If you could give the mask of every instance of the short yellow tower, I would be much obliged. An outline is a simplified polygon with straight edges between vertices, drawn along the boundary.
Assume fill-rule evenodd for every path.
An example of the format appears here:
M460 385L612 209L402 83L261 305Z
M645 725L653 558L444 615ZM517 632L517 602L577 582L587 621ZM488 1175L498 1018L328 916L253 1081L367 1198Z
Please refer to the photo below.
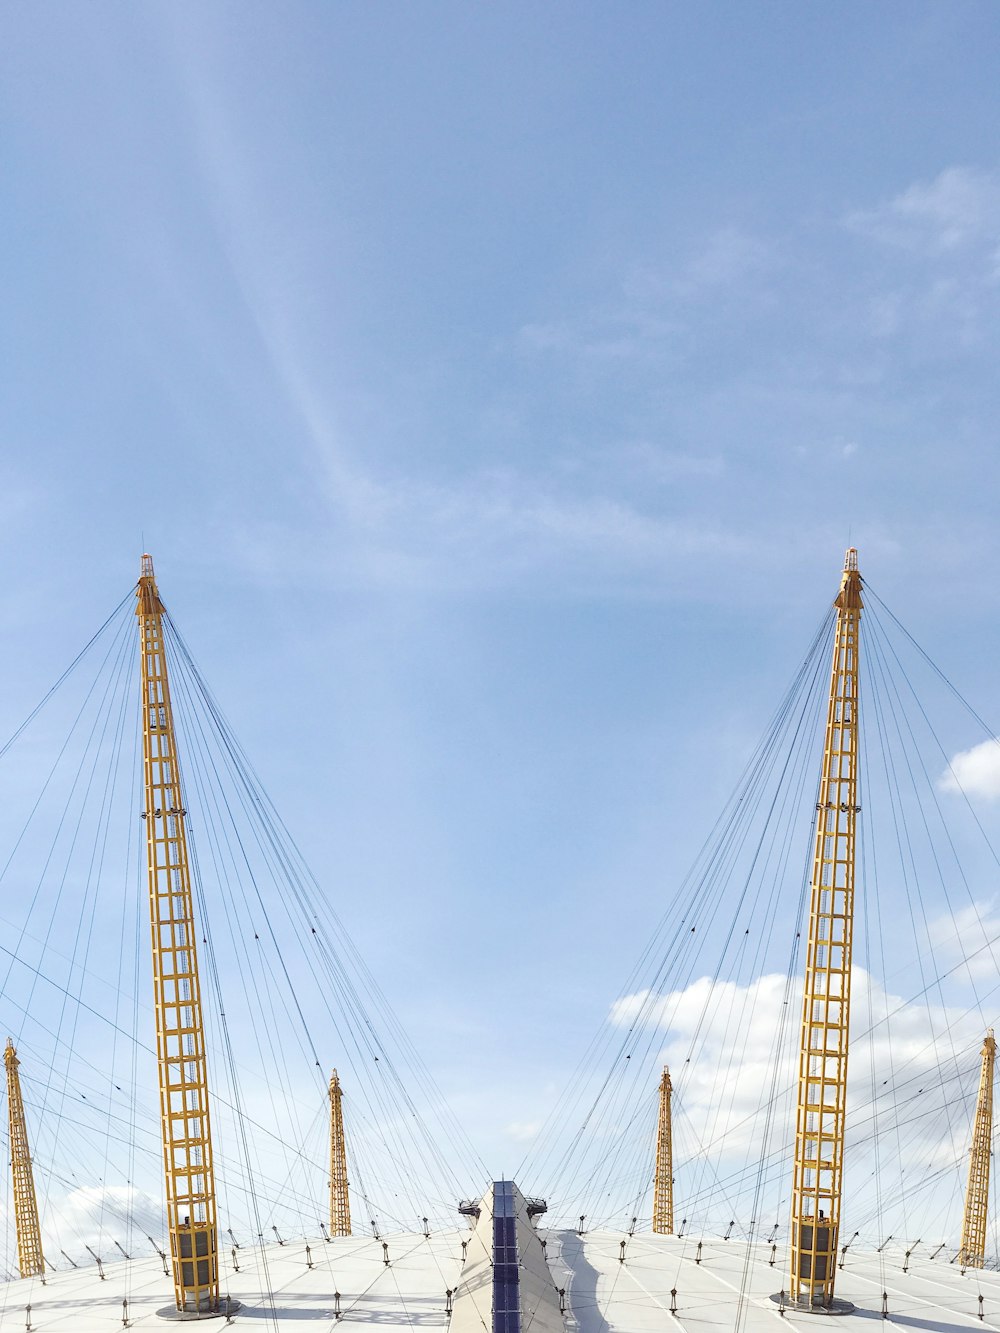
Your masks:
M671 1106L672 1087L668 1069L665 1065L659 1088L659 1110L653 1208L653 1232L657 1234L674 1234L673 1205L672 1142Z
M992 1134L993 1091L996 1045L993 1030L989 1029L983 1044L981 1073L972 1141L959 1262L965 1267L984 1268L985 1258Z
M336 1068L333 1069L329 1086L330 1108L330 1231L333 1236L351 1236L351 1220L342 1101L342 1090Z
M22 1278L44 1275L44 1260L38 1210L19 1074L19 1062L12 1039L8 1038L4 1057L8 1096L10 1145L14 1210L20 1274Z
M163 607L157 591L151 558L144 554L138 588L137 612L140 636L146 838L166 1206L177 1311L188 1313L213 1313L219 1306L216 1200L210 1127L206 1056L191 880L163 628Z
M856 549L847 551L840 592L835 601L837 613L824 749L817 810L801 1027L791 1223L790 1303L804 1308L833 1306L842 1183L854 901L857 798L859 631L863 607Z

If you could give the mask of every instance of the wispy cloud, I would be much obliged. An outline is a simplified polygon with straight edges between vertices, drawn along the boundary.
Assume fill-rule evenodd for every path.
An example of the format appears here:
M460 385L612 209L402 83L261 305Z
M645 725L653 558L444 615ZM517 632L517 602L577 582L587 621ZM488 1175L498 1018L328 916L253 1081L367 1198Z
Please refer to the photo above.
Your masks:
M506 1125L504 1131L507 1137L515 1142L526 1143L533 1141L538 1135L542 1125L542 1121L535 1121L527 1122L515 1121Z
M942 961L958 965L965 961L964 975L974 980L997 977L1000 954L1000 917L997 913L994 898L971 901L953 914L949 914L931 922L928 931L936 956Z
M953 166L944 170L932 180L915 183L884 203L872 209L853 211L845 220L849 228L888 244L927 255L944 255L975 245L997 246L1000 242L1000 179L994 173L966 166Z

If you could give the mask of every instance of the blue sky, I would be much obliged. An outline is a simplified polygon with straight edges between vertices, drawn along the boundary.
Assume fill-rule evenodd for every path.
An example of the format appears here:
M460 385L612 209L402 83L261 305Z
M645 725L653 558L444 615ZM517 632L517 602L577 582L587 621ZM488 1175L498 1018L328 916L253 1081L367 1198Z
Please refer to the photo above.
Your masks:
M864 574L989 718L995 677L1000 550L996 522L1000 284L1000 26L995 5L908 3L878 4L281 4L39 6L7 12L0 61L3 250L0 597L7 647L0 730L8 735L136 577L141 549L153 552L164 596L281 811L430 1063L451 1090L476 1085L482 1143L504 1162L577 1059L694 854L830 600L846 544L859 546Z

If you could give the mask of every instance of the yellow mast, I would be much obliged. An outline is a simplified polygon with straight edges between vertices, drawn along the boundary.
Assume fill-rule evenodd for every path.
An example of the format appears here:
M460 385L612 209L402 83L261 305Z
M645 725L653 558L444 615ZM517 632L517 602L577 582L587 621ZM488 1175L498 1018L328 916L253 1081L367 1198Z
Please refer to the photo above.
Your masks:
M351 1236L351 1221L342 1102L342 1091L336 1068L333 1069L329 1085L330 1107L330 1231L333 1236Z
M986 1237L992 1133L993 1089L996 1045L993 1029L989 1029L983 1044L981 1074L972 1142L959 1261L964 1267L983 1268L985 1261Z
M829 1307L834 1303L835 1263L840 1218L847 1076L857 800L859 629L863 602L855 548L847 551L840 593L835 601L837 615L823 761L818 800L801 1030L791 1222L790 1303L804 1307Z
M44 1261L37 1203L18 1068L19 1062L12 1039L8 1038L4 1057L8 1094L9 1130L14 1208L20 1274L22 1278L44 1275Z
M191 1313L213 1313L219 1305L216 1202L209 1114L206 1058L191 881L163 632L163 607L157 591L151 557L143 554L137 604L140 637L146 837L166 1205L177 1311Z
M673 1234L673 1194L671 1101L672 1087L668 1069L665 1065L659 1089L659 1112L653 1206L653 1232L657 1234Z

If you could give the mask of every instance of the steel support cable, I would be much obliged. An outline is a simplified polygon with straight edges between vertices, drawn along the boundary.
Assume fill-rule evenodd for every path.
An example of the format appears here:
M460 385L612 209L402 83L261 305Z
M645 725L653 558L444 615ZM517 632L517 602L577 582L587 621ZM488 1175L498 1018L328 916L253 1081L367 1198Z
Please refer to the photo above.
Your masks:
M881 914L877 891L872 895L867 891L869 885L877 885L878 881L875 873L868 874L866 823L858 820L857 841L861 866L863 919L865 924L864 941L869 1016L874 1016L871 957L870 898L874 896L879 925L878 935L882 964L882 975L885 976L884 939L881 923ZM879 1093L876 1076L875 1043L873 1039L869 1044L873 1134L872 1145L874 1164L873 1174L876 1218L881 1232L883 1216L882 1163L878 1133L878 1111ZM867 739L863 714L859 718L860 780L859 784L860 802L864 809L867 802L868 782ZM880 1286L885 1289L884 1257L880 1250ZM891 1031L886 1025L890 1053L892 1049ZM897 1143L899 1138L900 1124L897 1114L896 1123ZM872 853L874 856L874 837L872 838Z
M129 1119L130 1136L127 1178L131 1185L135 1178L136 1105L134 1094L137 1070L137 1048L135 1040L137 1028L139 938L140 916L136 899L133 912L131 997L132 1001L133 1027L132 1040L128 1046L132 1093L126 1103ZM141 721L137 709L133 724L132 771L129 786L130 796L128 828L122 878L123 886L131 882L133 869L138 869L138 839L133 835L138 829L139 756L141 747ZM121 1000L124 977L125 939L128 920L127 900L124 896L119 943L118 990L114 1015L113 1050L116 1055L118 1048L118 1029L121 1021ZM130 1220L127 1236L126 1250L132 1254L135 1239ZM116 1065L113 1056L109 1100L115 1085ZM126 1300L133 1296L130 1280L127 1284Z
M296 1142L290 1145L285 1138L271 1132L270 1136L278 1146L284 1150L284 1179L275 1178L277 1192L268 1201L270 1207L281 1206L281 1199L290 1197L301 1223L307 1214L313 1218L315 1211L315 1195L307 1186L304 1193L298 1194L289 1187L289 1171L299 1164L305 1172L307 1164L317 1171L322 1169L318 1163L309 1159L302 1146L302 1136L301 1131L296 1134ZM263 1170L258 1156L251 1180L266 1183L271 1179ZM204 885L204 876L198 868L199 882ZM233 1188L229 1178L224 1175L228 1188ZM245 1180L243 1188L245 1193L249 1188ZM206 906L204 913L207 919L209 914ZM212 828L211 820L206 827ZM239 1065L237 1065L237 1086ZM213 1100L220 1101L217 1095ZM271 1079L265 1079L269 1084Z
M108 726L113 714L117 694L119 670L116 663L105 688L76 772L67 802L59 821L56 835L46 858L46 869L50 865L72 801L76 795L88 756L93 752L93 758L84 786L75 825L71 825L70 842L42 946L43 952L51 933L65 888L85 813L87 809ZM88 914L85 910L79 918L68 979L71 983L80 944L81 929ZM24 1013L31 1014L36 978L33 977ZM57 1031L61 1034L66 1017L66 1002L64 997L60 1013ZM51 1069L50 1078L45 1088L44 1099L46 1103L51 1089ZM46 1193L42 1201L42 1211L47 1210L48 1198ZM99 823L98 841L102 835ZM124 655L119 652L119 664ZM44 873L39 884L46 878Z
M989 738L1000 744L995 732L965 698L881 599L872 593L888 617L960 704L978 724ZM964 788L953 771L950 759L933 729L918 697L910 686L918 707L924 718L947 765L949 771L964 799L968 810L996 864L1000 867L1000 856L986 833ZM905 671L904 678L909 683Z
M912 900L911 880L916 871L911 847L904 848L904 832L899 790L894 780L892 766L889 759L889 734L883 715L883 701L876 688L872 688L873 711L881 755L882 769L892 817L896 848L903 885L908 900ZM934 1035L934 1025L929 986L924 969L921 948L915 919L911 917L915 950L921 982L925 983L924 997L929 1032ZM878 665L878 659L873 655L870 669L874 672ZM873 681L878 679L873 673Z
M854 1132L847 1145L853 1149L864 1147L874 1141L878 1130L862 1135L857 1132L863 1125L874 1123L876 1118L873 1114L864 1121L859 1121L856 1116L853 1122ZM722 1178L722 1184L738 1188L746 1177L757 1170L757 1163L742 1166L730 1175ZM778 1165L784 1169L784 1160L787 1155L787 1148L783 1147L771 1148L765 1158L765 1166L769 1170ZM928 1116L937 1114L937 1107L929 1110L919 1110L904 1123L910 1125L917 1124ZM685 1195L685 1207L691 1217L690 1209L701 1205L702 1195ZM968 1107L968 1094L963 1090L962 1094L952 1099L951 1104L957 1106ZM682 1159L678 1166L682 1169L685 1164ZM706 1193L712 1190L715 1186L709 1186ZM951 1169L950 1163L947 1169Z
M878 927L878 938L882 978L886 977L886 965L876 853L876 835L874 821L869 837L867 820L859 820L858 843L862 868L863 888L862 898L866 935L865 943L868 976L869 1018L874 1019L872 999L870 955L869 905L873 898ZM884 1215L883 1198L882 1159L878 1137L878 1109L879 1093L875 1078L875 1037L869 1041L872 1082L871 1099L874 1138L872 1144L874 1164L873 1175L875 1198L875 1213L880 1231ZM867 713L865 709L859 718L860 777L866 794L873 791L868 753ZM867 616L858 633L865 649L862 659L869 682L873 678L867 651ZM890 1061L890 1077L895 1084L896 1074L892 1064L893 1045L891 1020L887 1018L885 1027ZM880 1282L885 1289L884 1262L880 1253ZM870 845L872 865L868 867L867 856ZM869 885L875 886L873 895L866 892ZM897 1116L896 1127L898 1145L899 1126ZM863 807L867 802L867 794L862 801Z
M949 1105L963 1105L968 1106L969 1102L969 1093L967 1088L961 1097L949 1102ZM959 1074L957 1074L957 1079L962 1085L969 1081L969 1077L972 1075L966 1070L960 1070ZM924 1072L920 1072L913 1075L908 1081L915 1085L918 1082L925 1082L925 1069ZM696 1204L696 1198L689 1196L687 1198L687 1205L688 1213L691 1212L692 1206ZM857 1116L854 1117L852 1123L855 1129L863 1128L864 1122L857 1120ZM684 1161L681 1161L677 1169L682 1174L685 1166ZM856 1142L857 1134L853 1134L851 1142L851 1147L856 1146ZM876 1024L867 1032L873 1032L880 1024ZM917 1089L917 1093L911 1095L916 1097L918 1093L923 1093L923 1089ZM920 1116L912 1117L912 1120L919 1120ZM916 1057L920 1052L917 1052L911 1059ZM862 1107L857 1109L863 1110L865 1106L861 1106ZM932 1110L932 1113L936 1113L936 1110ZM747 1117L748 1120L753 1117ZM707 1147L711 1148L712 1144ZM899 1089L899 1085L897 1085L897 1089ZM788 1092L787 1088L784 1092Z
M718 854L720 844L719 833L721 828L721 846L723 853L739 827L732 815L745 804L747 792L752 792L758 780L772 761L779 737L805 680L809 677L819 647L825 639L832 621L832 614L825 618L807 657L775 715L770 727L758 745L733 794L698 857L711 864ZM592 1041L570 1083L569 1096L580 1095L574 1091L593 1064L595 1047L608 1044L611 1034L602 1041L604 1027ZM566 1112L567 1094L565 1094L551 1111L539 1141L521 1164L519 1172L536 1160L544 1145L546 1131L558 1117L563 1118ZM668 910L634 970L619 1000L637 984L639 975L658 939L674 914ZM648 991L655 995L655 984ZM714 842L716 851L708 850Z
M779 807L779 802L789 785L787 781L791 756L797 753L798 743L802 737L804 716L809 712L810 698L813 692L811 687L806 696L805 705L794 709L792 715L795 725L792 734L792 743L786 754L784 762L778 774L776 788L764 821L764 827L754 847L751 863L743 879L743 887L738 906L714 971L713 981L717 983L736 927L738 916L758 868L763 872L769 863L776 833L774 816ZM718 1001L714 984L706 998L691 1041L691 1050L688 1063L699 1047L698 1037L708 1006ZM812 679L809 686L814 685L818 677L818 670L802 674L807 681L811 673ZM823 658L817 650L813 655L818 667ZM769 847L767 857L761 861L765 846ZM616 1114L613 1109L607 1113L612 1120ZM745 935L741 942L741 953L746 941ZM664 1026L661 1020L655 1027ZM657 1037L655 1031L649 1041ZM782 810L787 802L782 802Z
M280 1137L269 1127L243 1112L244 1119L256 1130L281 1142ZM105 1014L81 1000L77 1000L81 1007L108 1026L115 1027L114 1021ZM44 975L36 968L31 968L27 963L21 963L37 974L40 980L60 991L65 991L64 987ZM237 1107L217 1092L213 1094L213 1102L235 1113ZM140 1041L134 1042L146 1055L155 1056L155 1049ZM0 951L13 959L12 951L0 942ZM133 1041L133 1034L119 1027L119 1033Z
M822 653L817 653L817 668L812 681L812 694L806 696L791 742L789 756L778 778L778 788L767 821L772 830L771 849L780 829L783 833L786 852L784 862L786 866L791 850L791 835L796 811L802 804L806 788L806 762L815 756L816 743L806 731L806 723L812 724L812 732L816 734L821 681ZM765 911L765 929L768 915L773 922L776 914L783 876L774 876L769 902ZM805 879L800 884L799 910L794 915L795 929L791 943L791 958L797 958L797 942L802 916ZM747 1033L755 1021L759 990L742 1026ZM736 1043L732 1041L726 1077L727 1086L731 1081L733 1063L736 1053ZM785 1005L778 1017L787 1017L788 988L791 979L786 976ZM783 795L783 808L779 812L779 818L774 819L779 792ZM810 820L810 833L815 836L815 811ZM745 1055L747 1038L745 1036L739 1056ZM818 790L818 779L814 786L813 808ZM758 1102L758 1114L769 1105ZM719 1118L717 1114L709 1133L713 1133ZM762 871L767 872L770 865L769 855ZM808 877L809 863L808 857L803 876ZM718 1084L716 1080L712 1096L717 1098ZM696 1046L692 1040L691 1059ZM711 1160L706 1155L703 1160L707 1163ZM810 698L814 705L810 711Z
M379 1046L377 1046L381 1053L379 1057L377 1057L380 1061L384 1061L395 1078L396 1083L403 1094L404 1100L408 1100L408 1094L404 1086L399 1079L399 1075L395 1071L395 1067L389 1059L388 1054L385 1050L384 1045L379 1042ZM360 1017L363 1024L367 1024L368 1028L375 1037L375 1029L372 1028L371 1021L365 1016L364 1009L360 1008ZM331 979L335 985L343 990L343 984L345 977L335 973ZM435 1151L439 1160L439 1165L443 1165L447 1170L447 1163L433 1144L433 1140L429 1140L429 1144L435 1147ZM229 749L229 753L231 753L231 762L232 760L232 746L228 744L227 738L224 733L221 739L225 747ZM416 1109L412 1107L412 1102L408 1102L411 1107L413 1116L417 1117ZM261 909L263 909L265 914L265 918L267 918L267 911L264 907L263 900L261 900ZM243 775L245 784L248 784L248 779L244 772ZM347 1008L348 1012L351 1012L351 1002L348 1002ZM357 1005L356 991L352 993L355 994L355 1000L353 1004ZM419 1141L417 1141L417 1149L421 1150L420 1147ZM317 930L313 929L311 933L315 934ZM425 1137L427 1137L427 1132L424 1131ZM336 1017L332 1014L331 1012L331 1017ZM292 885L294 889L296 885ZM249 815L249 810L246 811ZM377 1037L376 1041L380 1039ZM243 800L243 797L239 797ZM244 803L244 809L245 807L245 801ZM276 949L277 947L277 941L276 943ZM248 789L249 791L249 784Z
M310 1042L312 1043L312 1038L307 1025L306 1026L304 1015L301 1011L301 1005L299 1005L300 1020ZM391 1113L388 1108L383 1107L381 1114L382 1121L387 1122L391 1117ZM315 1046L312 1045L313 1058L312 1065L318 1065L318 1058L315 1053ZM366 1085L361 1079L359 1074L359 1081L363 1094L367 1091ZM267 919L266 909L264 910L265 921ZM245 848L241 854L246 857ZM241 843L237 834L237 841ZM276 948L280 948L276 942ZM416 1195L413 1202L416 1203ZM297 996L293 996L297 1001ZM221 812L220 814L220 823L221 821ZM324 1086L325 1088L325 1079Z
M893 800L893 809L896 820L897 841L900 837L900 824L906 841L907 855L913 875L925 938L930 942L930 932L921 884L921 880L907 825L903 822L901 801ZM919 802L919 794L904 743L903 733L896 716L890 711L915 799ZM892 695L888 692L887 667L881 656L879 644L873 640L873 659L880 673L890 710L892 706ZM914 929L914 938L921 981L925 980L920 942ZM948 1013L942 985L938 979L937 984L938 997L943 1014ZM932 1012L928 997L927 1012L930 1031L935 1032ZM953 1040L951 1046L952 1060L957 1070L957 1055ZM947 1027L938 1040L950 1034ZM891 796L897 796L896 790L891 788ZM949 1121L949 1131L953 1133L953 1126ZM904 865L904 883L906 883L906 874ZM881 716L876 715L881 725ZM900 856L903 861L901 847Z
M85 984L104 863L112 812L112 799L116 785L122 748L121 741L124 729L126 696L121 689L122 679L120 673L109 696L109 705L98 744L102 747L111 722L116 693L122 693L117 708L118 715L111 738L111 752L97 819L97 829L84 884L84 900L75 935L69 977L79 968L79 994ZM75 1051L80 1011L74 1004L70 1018L69 1050ZM67 1062L58 1095L60 1109L64 1106L69 1078L69 1066ZM63 997L57 1031L61 1034L66 1015L67 999ZM42 1112L44 1118L48 1104L52 1081L46 1081ZM85 807L81 807L74 844L84 817ZM82 935L83 939L83 960L78 962ZM53 1152L58 1149L57 1137L53 1144ZM91 885L94 889L91 903Z
M256 886L256 879L250 866L245 847L242 846L242 840L237 832L237 841L241 848L241 856L247 864L248 872L251 876L251 880ZM256 890L260 902L259 904L264 914L264 917L272 934L273 934L273 928L270 924L262 898L260 898L259 885ZM388 1107L383 1107L382 1112L382 1117L383 1123L391 1122L392 1114ZM217 780L216 785L222 789L221 776L218 774L218 770L215 770ZM412 1202L414 1205L414 1212L419 1208L418 1200L419 1196L415 1196ZM289 987L297 1004L299 1003L295 994L294 987L291 986L290 977L289 978ZM301 1020L308 1036L308 1027L305 1025L304 1014ZM275 947L280 952L280 947L275 936ZM401 1148L401 1144L396 1150L397 1158ZM362 1079L361 1083L362 1091L366 1086ZM184 680L186 673L182 672L180 677ZM214 760L209 760L214 766ZM230 822L233 823L230 813ZM318 1064L318 1057L315 1062ZM420 1145L418 1141L418 1151ZM287 965L285 965L286 969L287 972ZM365 1188L362 1183L362 1188ZM228 837L228 831L226 836ZM374 1090L377 1092L377 1088Z
M135 592L133 587L113 610L31 711L0 748L0 760L5 755L68 679L98 641L111 623L134 598Z
M214 762L209 758L204 758L206 765L213 764L213 769L215 780L214 784L204 784L212 793L212 801L210 802L203 794L202 799L206 809L209 809L211 803L214 803L217 816L216 825L225 828L225 837L229 842L229 833L224 821L221 810L215 797L215 793L221 786L221 779L217 769L214 769ZM319 1060L314 1041L313 1040L296 994L290 983L290 978L288 974L287 965L282 968L286 978L286 982L292 992L293 1000L296 1003L299 1017L299 1024L306 1035L312 1057L311 1064L314 1067L319 1067ZM205 738L200 734L197 739L197 748L195 752L201 752ZM237 836L237 840L241 847L241 855L244 862L248 862L248 858L245 850L242 846L242 841ZM230 845L230 851L235 869L236 863L236 857L232 853ZM275 946L280 958L280 947L275 938ZM211 833L213 826L212 821L208 821L208 827ZM249 872L253 882L256 882L251 869ZM254 933L257 938L259 944L259 937L256 931ZM265 910L264 912L265 920L267 920L267 915ZM231 811L229 817L232 824ZM322 1080L324 1088L325 1088L325 1080ZM245 907L250 905L245 902ZM240 879L237 875L237 883ZM261 902L261 910L264 910ZM228 875L226 879L228 883ZM252 962L250 965L252 969Z
M60 748L45 780L0 872L0 883L3 882L45 796L53 778L99 683L102 672L117 645L117 638L113 638L98 668L98 673L92 681L78 710L65 740ZM19 934L15 952L19 951L26 933L27 925L36 906L44 875L43 871L32 896L25 919ZM5 994L10 972L10 967L0 986L0 995ZM23 727L15 735L21 735Z
M949 1080L945 1076L943 1067L940 1060L936 1062L939 1073L941 1096L943 1096L943 1108L945 1111L945 1119L948 1123L948 1132L953 1134L953 1127L951 1113L951 1106L956 1104L952 1101L944 1100L944 1084ZM904 1143L901 1139L898 1127L897 1130L897 1152L900 1162L906 1161L912 1161L913 1152L912 1143L908 1141ZM895 1115L896 1125L899 1126L900 1109L899 1098L895 1099ZM961 1183L959 1179L953 1182L956 1190L960 1190ZM952 1041L952 1051L957 1071L957 1058L955 1055L955 1048ZM927 1076L923 1076L920 1081L927 1082ZM904 1189L901 1195L905 1200L906 1194ZM884 932L880 932L880 938L884 938ZM953 1025L949 1025L949 1033L953 1029ZM933 1044L937 1049L937 1039ZM936 1114L938 1108L933 1108ZM932 1074L932 1069L927 1071ZM947 1010L943 1011L947 1014Z
M260 1033L267 1031L265 1011L257 981L257 970L241 937L234 927L235 896L225 858L222 852L218 830L222 827L228 843L228 833L225 829L214 788L202 778L202 766L205 762L202 752L203 738L192 726L185 726L186 681L175 672L174 678L179 728L185 741L186 770L193 780L193 796L204 812L208 843L233 950L238 957L242 945L245 967L236 968L249 1014L260 1013L261 1023L252 1020L250 1024L262 1070L267 1067ZM267 1077L263 1079L271 1105L271 1111L276 1125L282 1121L274 1095L274 1085L278 1083L285 1093L285 1118L291 1120L297 1142L301 1142L301 1129L294 1104L289 1096L292 1084L286 1061L282 1060L282 1069L276 1068L277 1077ZM269 1043L269 1050L283 1052L283 1043L271 1039ZM199 865L199 880L204 881ZM212 819L213 807L216 817Z
M365 1186L363 1178L359 1172L355 1172L355 1177L358 1183L360 1187L361 1193L367 1194L367 1186ZM260 956L261 960L265 960L265 954L261 953ZM325 1081L324 1083L324 1102L325 1100ZM303 1158L303 1154L300 1153L296 1155ZM299 1134L299 1141L301 1137L301 1134ZM267 989L272 989L271 987ZM263 1012L263 1010L260 1011ZM260 940L259 943L260 945ZM311 1063L312 1065L312 1060Z
M954 921L955 915L947 885L931 832L924 805L921 799L909 754L906 749L899 722L900 717L906 724L908 733L926 785L947 837L948 831L940 805L937 801L929 774L920 754L912 728L897 689L886 667L886 677L892 685L898 708L894 713L894 717L899 735L901 751L906 761L907 769L916 803L921 815L929 849L949 913ZM968 892L968 880L964 875L952 842L951 847L955 857L957 867ZM978 994L975 981L970 971L968 981L974 995ZM981 929L982 922L977 905L970 897L970 901L976 913ZM924 912L925 930L930 942L930 932L926 922L926 916ZM985 1026L985 1014L981 1015ZM923 908L921 895L922 913Z
M879 910L879 919L881 922L880 909L879 898L876 897L876 909ZM880 925L879 936L880 940L884 940L884 931ZM883 972L885 972L884 957L884 949L883 952ZM911 730L911 737L912 735L912 728L908 728L908 730ZM891 1030L891 1025L889 1025L889 1030ZM893 681L893 685L895 685L895 681ZM928 837L929 835L929 829L928 831ZM872 835L873 838L873 832Z
M260 896L260 890L257 888L257 898L259 898L259 908L264 915L265 921L267 921L269 932L271 932L277 953L279 953L279 957L281 957L281 953L280 946L277 942L276 936L273 936L273 927L269 921L268 913L263 901L263 897ZM315 1051L315 1046L313 1046L313 1064L315 1064L316 1068L320 1068L320 1064L319 1057ZM300 1019L301 1024L308 1037L308 1025L303 1014L301 1014ZM291 992L294 999L296 996L295 988L291 984L291 977L288 977L289 992ZM244 858L247 858L247 854L244 847L243 852ZM244 805L245 813L249 813L248 807ZM248 871L250 872L252 877L252 869ZM217 769L216 771L216 777L217 775Z
M966 793L952 770L951 761L888 634L876 618L874 623L882 637L885 652L891 654L945 765L957 784L967 807L994 860L1000 865L1000 859L976 814ZM970 885L946 820L933 783L914 740L914 751L921 763L925 780L951 854L979 926L985 935L985 926L979 910L979 904L973 897ZM939 874L949 911L955 916L943 871L939 867ZM995 970L1000 971L1000 961L993 955ZM969 982L975 992L975 981L970 971ZM912 727L904 711L904 716L912 734Z
M395 1032L401 1048L418 1080L429 1090L434 1111L446 1121L457 1140L471 1150L464 1128L458 1121L399 1020L336 914L325 902L322 914L309 898L307 884L317 893L322 892L287 828L264 789L259 778L221 711L175 625L170 624L180 652L184 655L220 738L230 755L233 770L239 777L264 829L285 869L287 880L304 918L335 958L339 953L325 930L325 919L331 920L340 933L343 951L352 959L369 992L382 1007L386 1026ZM360 1012L375 1039L380 1041L363 1006ZM400 1080L400 1092L407 1099L410 1095ZM301 868L301 875L294 868L296 862ZM486 1166L480 1161L477 1165L484 1171Z
M27 933L27 928L35 909L42 886L46 882L49 870L84 774L87 774L82 800L65 865L60 878L56 899L51 911L45 933L40 942L43 954L47 949L76 840L79 834L80 824L96 771L96 759L87 768L87 761L99 729L108 722L105 710L113 684L114 674L121 661L124 647L123 643L118 646L118 662L112 669L112 675L106 684L74 774L69 793L63 805L41 872L19 935L15 953L19 950ZM83 711L98 683L97 678L74 723L73 731L82 717ZM4 870L8 869L25 830L22 830ZM54 766L43 788L43 795L55 770ZM0 994L5 990L10 971L9 967ZM37 801L29 818L29 824L38 806ZM65 744L56 761L57 765L65 751Z
M798 902L794 917L795 929L788 949L782 1003L773 1038L770 1061L770 1081L764 1105L764 1129L754 1185L750 1225L756 1224L761 1215L761 1203L765 1186L768 1153L777 1102L776 1091L782 1063L783 1049L787 1041L792 1010L791 1000L796 976L800 967L801 931L811 884L812 860L810 845L815 837L818 811L813 814L810 831L813 837L806 844L807 849L800 878ZM750 1274L751 1237L749 1233L741 1277L734 1333L739 1333L745 1321ZM788 1143L782 1145L781 1165L787 1171ZM814 805L818 805L819 780L817 780ZM758 1101L757 1116L762 1112Z
M737 810L741 807L746 818L743 825L739 825L734 821L730 821L730 825L725 832L723 850L726 855L731 854L734 841L746 837L745 831L740 835L740 829L749 823L753 811L759 802L759 795L763 788L758 786L758 796L748 804L746 798L738 797L735 803ZM654 985L646 990L646 1001L639 1013L633 1020L629 1029L621 1040L619 1055L623 1052L646 1017L646 1011L658 998L657 989L662 982L659 975L654 981ZM775 737L770 738L772 743L769 747L774 754L775 748L773 742L781 732L777 729ZM731 873L731 869L724 869L723 881ZM736 841L737 851L739 843ZM661 975L664 968L660 968ZM787 721L787 717L781 721Z
M259 1237L262 1267L272 1323L277 1327L273 1293L264 1252L263 1225L255 1180L261 1173L260 1160L251 1152L250 1141L242 1115L242 1088L236 1069L224 999L216 961L213 931L201 874L198 839L193 819L186 824L191 880L194 901L208 968L209 992L215 1003L215 1010L209 1005L204 1006L206 1020L218 1041L227 1078L226 1086L234 1111L234 1127L237 1141L236 1166L244 1197L249 1204L251 1231ZM225 1136L219 1134L217 1122L213 1143L213 1153L224 1169L230 1166L225 1146ZM210 1065L209 1074L217 1085L217 1070ZM186 773L178 768L181 782L186 782ZM177 712L175 680L175 718Z
M603 1162L598 1164L597 1172L590 1178L591 1195L583 1200L588 1217L596 1211L598 1195L607 1195L608 1182L613 1173L619 1170L623 1153L628 1142L628 1131L637 1123L644 1123L648 1117L645 1099L639 1098L635 1109L619 1134L618 1148L610 1154L606 1154ZM674 1099L676 1113L674 1123L679 1125L681 1120L682 1102L679 1092ZM627 1107L621 1107L621 1112L616 1106L609 1109L608 1116L613 1120L626 1113ZM637 1145L634 1141L630 1145L634 1157L639 1151L648 1150L648 1145L641 1140ZM714 994L714 988L699 1017L699 1024L704 1018L705 1010ZM644 1068L647 1062L643 1055L640 1068ZM745 935L741 943L741 948L745 947ZM614 1213L608 1213L607 1218L613 1217Z
M271 1325L278 1330L278 1320L274 1289L270 1277L266 1248L263 1243L260 1208L253 1177L254 1166L242 1106L242 1092L237 1072L225 1007L210 920L199 866L195 839L189 831L188 841L195 901L200 912L210 984L215 996L224 1057L228 1069L240 1146L256 1235L261 1238L259 1250L259 1270L263 1279Z
M891 640L883 628L883 634L889 651L900 666L902 676L945 763L964 799L968 809L993 858L997 861L997 854L976 813L960 780L955 776L949 756L945 750L924 708ZM946 686L951 693L991 738L995 738L994 730L990 728L884 603L877 599L896 627L917 651L923 660ZM984 936L986 932L977 903L972 896L968 881L957 855L952 839L929 778L924 767L925 776L932 791L934 801L969 900ZM970 966L968 970L974 993L976 989ZM954 911L950 906L949 898L949 906L954 920Z
M442 1167L447 1171L447 1164L432 1138L428 1138L425 1128L413 1138L418 1155L423 1158L432 1178ZM369 1084L363 1071L368 1067L364 1063L358 1068L350 1058L350 1044L352 1040L357 1047L357 1035L359 1030L356 1017L347 1030L352 1034L348 1043L341 1043L357 1076L358 1085L363 1095L373 1095L380 1099L383 1095L377 1082ZM335 994L339 996L349 1019L358 1006L344 990L342 973L328 973L328 980ZM398 1091L401 1081L381 1042L378 1048L381 1053L377 1056L370 1049L368 1059L389 1070ZM326 989L314 969L314 963L306 956L307 965L312 972L323 1004L336 1028L340 1026L335 1011L330 1008L326 995ZM390 1124L396 1117L387 1105L379 1118L383 1124ZM426 1159L425 1144L431 1147L437 1160L437 1166L432 1168ZM409 1113L413 1120L422 1123L415 1109ZM400 1143L395 1152L405 1151ZM363 1055L358 1047L359 1059Z

